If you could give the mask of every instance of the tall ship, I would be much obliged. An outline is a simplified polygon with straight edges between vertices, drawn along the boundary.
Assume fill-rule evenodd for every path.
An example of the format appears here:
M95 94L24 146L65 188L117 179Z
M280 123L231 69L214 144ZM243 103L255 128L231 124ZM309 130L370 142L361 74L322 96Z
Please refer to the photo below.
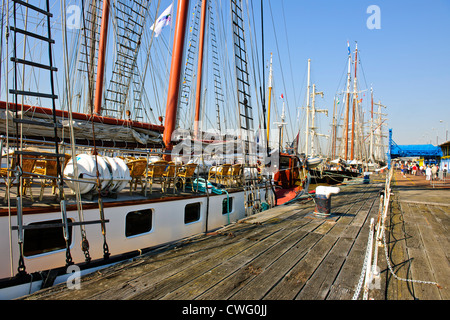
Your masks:
M349 42L347 42L348 57L346 79L343 91L336 94L333 101L333 114L331 126L331 134L329 138L328 154L321 158L316 156L317 161L323 160L310 170L312 183L338 184L347 179L351 179L363 175L363 172L372 172L378 170L386 164L385 144L383 140L386 136L383 130L387 120L387 114L382 112L382 108L387 108L379 102L374 102L373 91L371 86L369 95L369 88L361 88L358 79L358 67L361 63L357 42L355 46L353 57ZM307 127L312 136L310 144L313 144L315 132L314 120L313 124ZM313 89L312 98L317 94ZM370 111L364 111L367 106ZM314 115L314 102L312 109ZM345 79L343 74L340 79ZM307 144L305 149L309 150ZM305 140L308 142L308 135Z
M83 274L125 260L179 240L212 231L278 204L275 187L296 190L289 199L296 197L308 188L308 175L305 160L291 155L287 163L255 137L254 115L265 97L257 97L250 71L248 45L244 27L245 13L242 0L230 0L230 15L227 19L206 0L196 1L180 0L164 8L160 1L86 1L67 7L62 0L58 19L49 1L28 2L13 0L2 6L2 29L7 31L1 42L1 71L2 77L0 111L1 186L0 229L0 299L12 299L64 281L75 267ZM222 53L220 37L231 36L230 52ZM219 29L226 21L231 33ZM173 38L163 36L169 29Z

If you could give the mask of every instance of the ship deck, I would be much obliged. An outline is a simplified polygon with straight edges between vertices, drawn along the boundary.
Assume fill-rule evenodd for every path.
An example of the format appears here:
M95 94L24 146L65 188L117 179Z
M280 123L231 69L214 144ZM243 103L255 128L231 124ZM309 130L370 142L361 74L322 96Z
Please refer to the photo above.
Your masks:
M205 192L194 190L187 187L184 191L182 187L176 190L172 187L163 190L160 182L153 184L151 193L148 185L147 190L144 194L144 189L140 186L130 191L129 183L123 190L116 194L112 195L103 195L101 198L104 204L114 206L115 203L132 202L167 201L191 197L205 196ZM35 211L45 212L45 210L54 211L58 211L60 206L60 200L57 196L58 192L54 194L51 187L47 186L44 190L42 201L40 197L41 188L39 180L32 181L30 194L30 187L26 192L22 199L22 205L25 210L25 214ZM0 214L6 214L8 210L8 201L6 197L6 187L4 183L0 183ZM99 195L95 194L81 195L81 201L86 208L90 206L97 207ZM65 198L67 207L76 207L76 195L65 184L64 189ZM10 196L9 205L15 212L16 204L17 186L13 185L10 189ZM230 193L242 190L242 188L233 186L225 189Z
M70 291L65 283L39 291L21 299L34 300L108 300L114 299L149 300L256 300L351 300L361 274L368 241L370 219L378 217L380 198L379 193L384 187L384 175L371 175L371 182L367 185L357 181L340 186L341 192L331 198L331 216L320 217L313 214L314 202L309 198L271 209L209 234L192 237L133 259L96 272L81 278L80 289ZM387 265L384 247L378 249L378 263L380 278L369 291L369 299L384 300L434 299L445 300L450 298L450 278L448 229L450 225L450 182L432 187L424 176L403 178L396 172L392 184L394 194L391 198L391 207L386 224L388 252L393 270L401 278L438 282L439 286L399 280L392 275Z

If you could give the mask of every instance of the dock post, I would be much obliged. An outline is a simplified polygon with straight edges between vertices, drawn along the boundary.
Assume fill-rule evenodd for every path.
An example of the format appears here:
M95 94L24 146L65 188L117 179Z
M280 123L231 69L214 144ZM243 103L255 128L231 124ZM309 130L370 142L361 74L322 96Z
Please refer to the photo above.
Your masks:
M314 212L314 214L321 216L328 216L332 213L330 213L331 207L331 197L333 194L337 194L340 192L340 188L336 187L318 186L316 189L315 198L315 202L316 206Z

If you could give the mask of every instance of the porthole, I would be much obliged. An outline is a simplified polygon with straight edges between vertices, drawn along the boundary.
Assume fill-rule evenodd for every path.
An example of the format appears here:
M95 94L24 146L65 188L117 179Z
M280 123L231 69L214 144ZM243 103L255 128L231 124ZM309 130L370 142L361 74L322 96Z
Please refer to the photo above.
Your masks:
M198 202L196 203L187 204L185 207L184 223L186 224L198 221L199 219L200 221L200 213L201 203Z
M233 210L233 197L225 197L222 202L222 214L228 214L232 212Z
M31 256L60 250L66 248L66 242L63 234L62 219L57 220L53 220L31 223L27 226L36 226L36 228L28 229L24 229L24 237L23 250L24 256ZM72 226L68 226L68 231L69 238L68 242L70 247L72 240ZM48 227L44 225L49 225ZM57 226L50 226L55 225Z
M152 224L153 210L151 209L144 209L146 210L141 210L129 212L126 216L125 233L126 237L129 237L149 232L152 228Z

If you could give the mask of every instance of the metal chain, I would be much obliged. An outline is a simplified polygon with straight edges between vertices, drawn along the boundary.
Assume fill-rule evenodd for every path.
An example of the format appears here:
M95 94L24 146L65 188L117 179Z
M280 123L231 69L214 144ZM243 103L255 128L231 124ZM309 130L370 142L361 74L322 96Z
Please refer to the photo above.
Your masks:
M435 285L439 288L441 288L437 282L420 280L407 279L398 277L394 272L389 258L386 239L386 233L383 229L382 233L386 261L389 269L394 278L400 281L404 281L413 283L430 284ZM362 286L366 269L367 267L368 257L370 249L373 244L373 239L369 233L368 243L365 257L364 262L358 284L355 290L352 300L357 300L359 296ZM390 185L390 181L392 176L392 169L389 176L388 175L388 180L386 184L388 186ZM390 203L385 203L384 205L386 211ZM384 229L384 217L382 222L383 222L381 227ZM391 191L389 190L385 190L385 194Z
M399 277L395 274L391 265L388 253L386 238L386 231L382 230L384 248L386 261L389 269L394 278L400 281L404 281L413 283L430 284L436 285L439 289L440 288L439 284L437 282L429 281L417 280L401 278ZM390 192L390 184L394 173L393 168L389 171L388 180L386 186L385 194L389 194L386 192ZM389 206L389 201L388 197L385 197L385 202L386 200L385 206L386 208L385 215L387 214L387 210ZM384 219L383 221L383 227L384 229Z
M394 272L389 259L386 241L385 234L387 232L383 232L383 240L385 255L388 267L391 273L394 277L395 278L400 281L404 281L408 282L426 284L432 284L438 286L436 287L440 287L438 283L437 282L429 281L417 280L401 278L397 276Z
M71 257L70 248L67 244L66 251L66 266L69 266L73 264L72 255Z
M356 286L355 292L352 298L352 300L357 300L359 296L362 286L367 267L367 261L368 263L370 249L372 246L373 236L372 238L370 233L369 231L368 242L368 243L365 256L363 265L357 287Z
M82 230L82 236L81 247L83 252L85 256L85 260L88 264L91 260L91 259L89 251L89 243L88 241L84 230Z

